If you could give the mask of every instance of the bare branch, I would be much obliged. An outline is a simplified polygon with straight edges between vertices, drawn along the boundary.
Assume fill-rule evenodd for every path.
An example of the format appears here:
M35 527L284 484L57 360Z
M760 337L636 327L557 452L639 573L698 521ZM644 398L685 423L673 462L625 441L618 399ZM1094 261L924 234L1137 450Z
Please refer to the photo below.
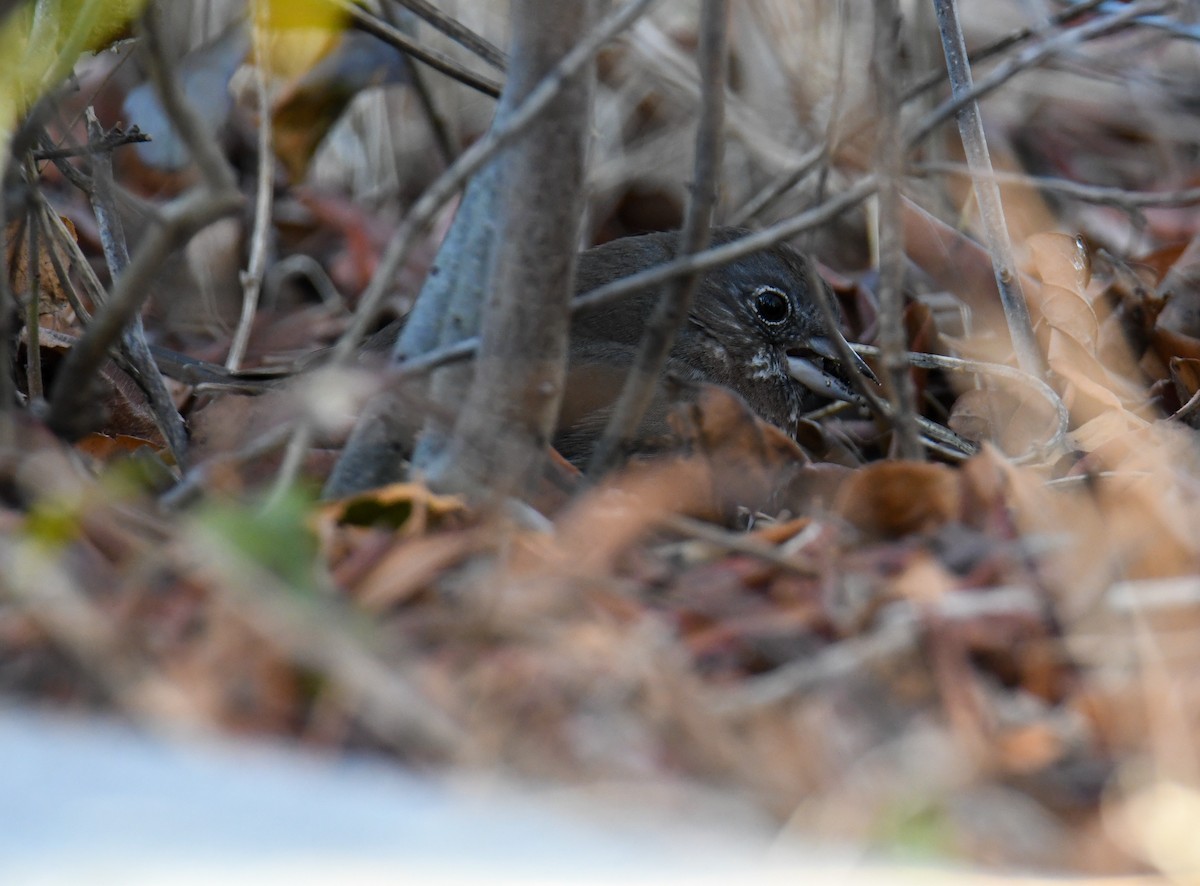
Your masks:
M823 144L816 147L776 181L768 184L737 213L731 223L740 224L757 216L811 172L828 154L830 144ZM1012 48L1019 47L1036 37L1044 36L1045 31L1026 28L1000 39L970 55L970 62L974 65L1001 54ZM902 94L901 103L907 104L945 81L946 73L944 67L920 78ZM1107 0L1087 0L1073 5L1051 19L1051 24L1062 25L1083 17ZM861 134L874 122L868 118L849 131L850 138ZM922 140L929 134L922 125L919 133L909 143ZM940 119L945 121L953 111L944 112L939 108L937 112L945 114Z
M459 44L474 53L485 62L502 71L507 67L507 59L503 52L484 38L454 19L446 15L424 0L392 0L393 3L404 7Z
M917 425L916 390L905 354L907 338L904 322L904 295L903 290L905 259L901 219L900 186L903 158L898 146L900 104L898 94L900 19L895 0L875 0L873 75L877 106L875 165L880 184L878 196L879 288L880 315L879 322L883 380L890 407L894 436L893 450L901 459L924 460L924 454Z
M136 125L127 130L117 126L104 133L99 141L91 140L85 145L77 145L65 147L46 147L32 152L33 159L39 162L50 161L110 152L121 146L152 141L151 135L142 132Z
M585 312L614 302L632 293L658 285L683 273L701 271L728 263L749 254L762 250L826 223L871 196L878 189L874 176L866 176L840 194L809 210L736 240L689 256L681 257L597 288L575 300L573 309Z
M29 289L25 320L27 339L26 369L27 391L31 402L40 403L44 398L44 393L39 334L41 286L40 274L41 270L39 234L40 230L32 203L27 200L26 225L28 235ZM27 166L32 181L33 164L31 160Z
M254 217L247 268L241 275L243 294L241 315L225 363L226 368L233 370L239 369L245 355L254 321L265 274L267 255L267 242L271 231L275 156L272 144L272 124L265 73L261 60L269 56L269 30L261 19L264 14L265 4L257 3L253 26L256 63L253 70L253 80L258 109L258 168Z
M149 4L142 21L148 73L171 123L189 149L201 173L205 186L176 199L159 215L158 224L148 232L127 264L123 238L109 240L108 255L114 278L112 292L77 343L67 355L55 379L47 419L49 426L67 437L81 432L76 422L90 396L90 385L111 347L123 338L134 346L126 352L153 404L165 395L165 387L148 350L137 356L144 347L144 336L138 336L141 308L154 291L153 278L169 254L210 223L237 210L243 202L234 176L217 143L187 101L165 51L156 5ZM187 441L181 418L178 423L164 422L163 432L179 458ZM116 220L115 208L103 210ZM97 155L97 167L107 154ZM160 390L152 395L156 381Z
M1186 207L1200 204L1200 186L1166 191L1143 191L1082 183L1059 177L1033 175L1003 171L993 171L990 176L974 173L963 164L926 162L914 165L913 170L919 174L947 174L968 177L988 178L996 183L1011 183L1034 187L1079 201L1111 206L1133 214L1142 209Z
M1035 337L1003 210L999 189L997 184L975 179L975 193L986 232L996 280L1018 363L1023 370L1041 378L1045 373L1045 362ZM973 96L969 97L972 86L971 73L955 0L934 0L954 98L962 103L958 116L960 133L969 167L990 176L992 167L978 105Z
M425 47L402 32L364 9L352 0L330 0L344 11L359 29L376 37L415 59L424 63L455 80L494 98L500 95L502 84L469 70L445 54Z
M1013 33L1005 36L971 53L967 59L974 68L983 62L1045 34L1045 29L1021 28ZM946 74L944 67L940 67L919 78L904 90L901 101L906 103L945 82ZM1060 26L1085 16L1108 1L1106 0L1082 0L1072 4L1066 9L1053 16L1050 20L1051 25Z

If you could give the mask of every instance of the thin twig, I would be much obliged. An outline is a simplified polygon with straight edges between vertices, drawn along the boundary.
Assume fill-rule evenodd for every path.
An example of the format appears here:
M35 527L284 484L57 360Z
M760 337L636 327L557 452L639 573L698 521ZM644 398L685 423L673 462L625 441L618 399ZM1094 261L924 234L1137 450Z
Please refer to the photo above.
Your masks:
M136 125L125 131L119 125L104 133L100 140L91 140L85 145L73 145L66 147L50 147L33 150L33 160L40 162L59 160L102 153L108 153L121 146L152 141L151 135L142 132Z
M401 53L400 60L405 76L409 81L431 133L434 146L442 163L443 169L451 164L458 151L455 140L451 134L447 119L438 107L429 86L425 71L409 55ZM412 14L406 12L396 0L385 5L380 9L381 14L389 24L398 29L402 29L408 26L412 19Z
M37 138L42 147L41 152L48 155L46 160L54 165L67 181L86 194L92 191L91 178L63 157L52 156L59 150L52 147L54 143L47 132L43 129ZM72 144L63 151L85 151L88 147Z
M984 225L996 281L1018 364L1023 370L1040 378L1046 373L1045 361L1035 337L1003 210L999 189L996 184L974 179L975 193ZM957 0L934 0L954 99L963 102L958 116L960 134L969 165L975 171L991 174L992 166L977 100L967 97L973 85L963 33L958 19Z
M597 288L577 298L573 306L574 310L585 312L610 304L633 293L656 286L681 274L701 271L726 264L750 254L770 247L829 221L871 196L878 187L874 176L866 176L842 193L813 208L731 242L699 252L694 255L680 257Z
M904 296L903 289L905 262L901 213L900 180L902 173L902 154L897 150L900 109L896 76L900 68L899 46L900 20L895 0L875 0L873 76L877 105L877 121L875 163L880 182L878 200L879 286L879 336L884 387L891 407L891 423L894 435L894 451L900 458L919 461L925 459L916 419L916 391L909 365L904 356L907 346L907 336L904 321Z
M838 128L841 122L841 113L846 91L844 87L847 34L847 0L837 0L838 33L839 38L833 91L823 140L798 161L794 169L766 185L730 218L728 224L736 226L745 225L808 175L811 170L819 167L822 172L821 181L816 191L815 203L823 198L826 175L838 136Z
M392 0L392 2L406 8L436 29L478 56L482 60L502 71L506 68L507 62L505 53L484 38L461 23L443 13L424 0Z
M834 681L866 672L870 665L897 658L914 650L920 635L918 618L906 611L902 616L889 619L880 627L870 632L836 642L814 656L805 656L766 673L743 681L738 686L714 694L711 705L717 713L728 714L746 713L785 702Z
M458 152L456 140L452 135L446 117L438 107L423 71L408 56L404 57L412 87L430 130L434 144L444 167L448 167L453 161Z
M161 212L158 225L150 230L122 272L114 276L112 294L98 311L77 344L69 351L55 379L47 419L49 426L68 436L79 432L76 421L90 395L90 385L112 345L122 338L131 324L138 323L141 309L154 290L153 279L171 252L207 225L239 209L243 200L236 188L236 180L217 143L188 102L164 50L157 6L150 3L143 18L143 41L146 51L147 71L167 115L199 167L205 186L173 201ZM144 383L163 382L151 358ZM161 429L174 450L176 442L166 428ZM185 432L179 453L187 439Z
M323 266L311 256L303 253L297 253L273 263L266 273L264 284L268 303L277 298L283 282L293 276L300 276L313 288L323 304L331 310L339 312L346 310L346 301Z
M1123 209L1132 214L1141 209L1150 208L1176 208L1200 204L1200 187L1182 188L1170 191L1143 191L1081 183L1058 177L1033 175L994 170L989 178L994 182L1016 184L1034 187L1076 200ZM942 163L925 162L913 165L912 169L919 174L947 174L968 177L983 177L961 164L948 162Z
M826 150L819 162L817 179L814 190L814 201L819 202L824 199L831 171L835 151L842 106L847 90L845 80L846 47L849 24L848 0L837 0L838 22L838 30L839 36L834 84L835 93L831 101L824 139Z
M90 313L85 310L54 244L50 243L47 248L47 253L55 274L55 280L59 290L65 294L79 322L85 324L90 318ZM45 219L44 210L39 204L38 211L39 217L36 221L45 228L47 233L51 233L53 229Z
M266 267L268 239L271 231L275 157L272 145L272 117L270 113L266 77L262 60L269 57L270 30L263 19L266 13L265 3L260 0L255 4L254 41L256 63L253 68L253 80L258 110L258 165L254 218L247 267L240 276L243 292L241 313L225 363L226 369L238 370L244 358L256 315Z
M0 178L0 257L3 261L0 270L0 449L7 450L13 445L14 439L13 413L17 396L17 387L13 369L15 361L12 351L12 321L15 304L14 294L12 290L8 257L15 244L10 241L9 221L10 207L5 197L2 178ZM0 175L4 164L0 160Z
M85 325L90 322L91 312L82 302L59 258L58 249L62 248L69 258L72 267L77 269L87 296L96 307L102 304L106 297L104 288L75 238L67 231L64 221L39 191L38 200L43 222L53 242L48 250L59 282L69 301L78 321Z
M660 523L662 529L721 548L724 552L734 552L755 557L789 572L809 577L817 577L821 574L819 566L807 559L803 559L794 554L785 553L779 546L762 541L747 533L726 530L711 523L678 514L664 515Z
M40 227L37 223L35 204L27 200L26 223L28 238L28 277L29 289L26 307L26 368L27 390L30 401L39 405L44 399L43 379L39 337L40 321L41 275L40 244L39 239ZM33 161L27 164L30 178L33 182Z
M694 179L684 225L678 240L677 253L682 256L693 255L708 246L722 156L728 9L725 0L704 0L698 62L701 84L701 103L695 141ZM650 403L677 331L686 318L700 277L695 272L679 276L664 290L648 323L634 361L607 425L593 452L588 467L588 474L595 477L611 468L627 448Z
M445 54L425 47L402 32L364 9L352 0L330 0L334 5L343 10L359 29L374 36L413 58L424 63L457 81L493 98L499 97L502 84L492 79L473 72Z
M834 643L814 656L804 657L762 675L745 680L735 687L716 692L711 702L717 712L727 714L745 713L794 699L831 682L864 673L868 666L914 652L929 617L958 622L1000 616L1040 616L1044 609L1034 590L1020 585L944 593L933 604L922 606L901 602L889 604L877 617L878 625L869 632Z

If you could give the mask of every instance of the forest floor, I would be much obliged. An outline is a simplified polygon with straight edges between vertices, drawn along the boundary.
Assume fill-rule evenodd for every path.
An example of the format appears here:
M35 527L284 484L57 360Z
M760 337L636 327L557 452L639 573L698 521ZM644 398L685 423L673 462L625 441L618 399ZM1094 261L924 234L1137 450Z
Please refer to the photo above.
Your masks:
M679 417L691 447L677 456L642 461L590 487L564 465L528 506L436 494L414 481L331 503L317 497L352 419L380 378L364 365L275 380L339 340L384 253L399 210L438 173L422 110L408 85L351 112L335 98L345 54L303 72L271 99L278 158L265 223L256 228L258 138L246 46L188 54L179 63L182 79L225 71L221 147L245 197L243 210L208 227L156 270L144 322L151 340L175 354L168 395L187 423L190 447L182 466L128 367L111 360L98 370L73 444L49 432L36 409L8 413L0 517L0 694L13 703L119 714L138 724L284 739L321 752L376 751L421 772L493 771L547 784L614 788L677 812L699 791L723 793L770 817L785 835L954 860L983 868L1178 876L1200 869L1194 837L1200 818L1200 588L1200 190L1199 35L1180 9L1099 35L1035 68L1030 48L1127 7L1117 2L995 51L975 77L1018 67L982 104L1048 384L1015 371L987 325L992 271L961 165L941 159L912 166L903 218L910 297L904 318L911 350L956 358L913 368L922 417L946 430L925 462L888 459L889 429L854 408L804 420L794 445L717 388ZM688 30L666 14L602 57L598 107L621 116L620 137L600 128L590 229L597 239L678 222L682 193L640 172L689 139L688 100L672 65L691 50ZM22 399L48 392L107 280L102 198L73 186L61 167L84 161L40 159L28 212L8 225L9 281L17 295L36 293L37 342L24 330L16 360ZM843 307L850 341L876 343L879 306L868 211L809 238ZM777 66L800 23L747 3L734 28L739 126L777 103L804 118L803 69L769 95L761 41L770 34ZM80 66L77 92L63 97L46 132L86 142L85 106L107 124L154 121L142 78L111 52ZM132 141L110 150L129 241L142 243L147 211L196 186L195 172L167 169L162 154ZM745 132L729 153L728 214L773 178L762 170L781 138ZM256 243L267 243L264 291L237 374L222 372L238 324L247 263ZM866 115L848 74L843 138L825 172L835 193L863 173L853 114ZM449 209L393 281L392 314L410 306L448 223ZM299 480L278 483L298 423L319 428L298 459ZM379 171L370 125L405 140ZM816 190L783 197L761 222L800 211ZM1000 13L971 37L980 47L1010 31ZM464 99L459 131L482 131ZM959 157L949 123L939 156Z

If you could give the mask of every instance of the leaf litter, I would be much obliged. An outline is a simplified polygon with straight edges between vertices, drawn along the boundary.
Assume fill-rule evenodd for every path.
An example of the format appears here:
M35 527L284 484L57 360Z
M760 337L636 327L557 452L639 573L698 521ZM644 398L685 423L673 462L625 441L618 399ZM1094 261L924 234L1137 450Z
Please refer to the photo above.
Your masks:
M1024 187L1005 194L1015 216L1044 223L1019 242L1036 333L1050 364L1049 386L1071 413L1067 436L1057 441L1047 400L1004 375L916 368L923 412L978 448L926 464L887 460L887 428L850 409L806 423L795 438L759 421L728 390L704 387L672 416L678 454L639 459L591 488L560 461L531 508L468 504L409 482L325 505L303 490L268 505L260 494L279 465L280 447L255 443L316 407L305 384L280 385L261 399L181 384L181 407L204 441L193 506L167 507L158 496L181 477L149 423L138 389L110 364L95 433L68 447L22 414L6 454L0 532L0 689L31 703L119 712L141 724L291 738L316 749L382 751L413 767L450 771L486 768L559 785L720 789L775 817L782 831L894 850L932 851L980 865L1029 866L1102 874L1193 871L1194 851L1171 823L1197 820L1200 590L1200 468L1194 436L1200 382L1193 212L1143 219L1112 205L1060 203ZM310 183L323 149L307 139L285 163L297 190L275 198L276 259L313 256L349 304L316 303L307 271L279 285L256 322L246 365L317 351L336 339L379 257L396 209ZM688 134L679 103L694 100L676 62L691 48L678 18L667 13L605 56L600 101L645 126L613 141L598 179L595 231L629 232L639 202L622 198L658 186L641 172ZM904 214L914 300L907 315L913 348L1003 364L988 256L975 239L973 209L958 191L959 226L914 202ZM1024 147L1030 170L1164 191L1182 185L1167 163L1159 177L1130 161L1119 113L1054 91L1052 70L1033 71L1003 99L1050 103L1063 122L1057 131L997 111L999 142ZM788 96L795 131L784 137L755 107L777 107L787 89L758 69L802 36L780 3L740 8L742 51L756 49L738 119L747 145L726 172L734 201L788 164L790 138L829 109L802 91ZM835 284L855 342L874 339L877 307L871 263L845 259L865 237L862 217L854 235L821 255L839 256ZM214 302L211 316L156 307L146 321L171 348L217 363L232 319ZM40 259L41 358L49 368L78 328L49 255ZM1153 126L1170 108L1167 98L1145 109L1145 132L1128 137L1177 160L1194 116L1175 130ZM433 236L405 271L391 309L405 311L437 246ZM333 423L306 458L306 483L319 483L344 432ZM178 173L130 169L126 186L154 191ZM10 251L10 285L27 293L33 261ZM1064 158L1096 127L1104 132L1075 173ZM832 153L833 172L849 175L860 154L849 140ZM185 273L178 298L203 300L203 282ZM1121 46L1142 72L1153 69L1152 51ZM228 125L246 134L251 113L235 102ZM870 107L849 83L847 122ZM58 202L78 201L62 182L44 183ZM966 310L933 311L939 292ZM796 193L769 212L792 212ZM348 389L344 413L363 397Z

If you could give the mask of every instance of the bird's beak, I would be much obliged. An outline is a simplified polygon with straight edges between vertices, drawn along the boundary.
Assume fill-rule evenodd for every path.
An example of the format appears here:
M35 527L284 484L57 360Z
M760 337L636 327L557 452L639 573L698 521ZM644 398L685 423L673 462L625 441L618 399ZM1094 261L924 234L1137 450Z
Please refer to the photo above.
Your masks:
M833 341L833 337L843 340L841 334L835 331L832 336L809 339L800 351L789 352L787 359L789 373L792 378L820 396L830 399L856 402L860 397L844 379L831 373L824 366L826 360L840 367L842 361ZM854 368L865 377L876 383L877 378L867 364L855 353Z

